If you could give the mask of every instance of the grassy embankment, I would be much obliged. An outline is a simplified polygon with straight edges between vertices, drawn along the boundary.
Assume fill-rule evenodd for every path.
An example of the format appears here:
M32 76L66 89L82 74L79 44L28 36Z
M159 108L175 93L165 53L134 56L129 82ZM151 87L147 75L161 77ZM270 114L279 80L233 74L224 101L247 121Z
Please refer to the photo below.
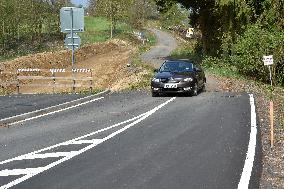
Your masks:
M153 46L156 44L156 39L155 35L147 31L145 31L146 36L147 38L147 42L143 45L139 45L139 47L138 51L132 58L132 66L136 68L141 71L145 70L144 71L144 73L140 79L139 82L133 84L129 86L129 90L146 89L150 89L150 82L154 74L153 69L154 71L154 66L149 63L144 63L141 59L141 54L146 52L147 51Z
M143 72L142 76L137 83L135 82L129 86L128 90L133 90L149 88L150 81L153 75L153 69L152 65L143 63L140 57L142 53L143 53L150 49L154 45L156 44L156 38L153 34L146 30L140 30L134 29L130 26L125 23L119 23L115 32L114 33L114 38L124 40L128 42L137 47L138 51L133 54L131 58L131 66L134 71L133 75L134 74L138 74L139 72ZM85 17L85 21L86 31L80 35L82 39L82 43L85 44L100 42L104 42L110 39L110 22L104 18ZM133 31L140 31L144 32L145 36L146 36L147 40L144 44L140 41L133 35Z
M105 42L110 39L110 22L106 18L98 17L85 17L85 31L79 34L81 38L82 45L87 44L101 42ZM15 52L9 54L5 56L0 56L0 62L9 60L13 59L17 57L43 52L57 51L60 50L65 49L64 42L65 34L62 33L60 38L57 34L57 36L49 36L50 39L45 41L36 41L29 42L29 48L22 49L18 50L16 48ZM114 34L114 38L118 38L125 39L132 31L132 27L124 23L118 23L117 28ZM17 46L26 46L26 41L19 41Z

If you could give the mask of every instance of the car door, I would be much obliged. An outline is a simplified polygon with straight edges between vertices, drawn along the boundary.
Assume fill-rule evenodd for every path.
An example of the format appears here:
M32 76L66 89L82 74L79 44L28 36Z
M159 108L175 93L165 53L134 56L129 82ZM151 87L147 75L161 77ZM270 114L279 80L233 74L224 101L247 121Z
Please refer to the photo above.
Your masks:
M204 73L202 69L199 65L194 65L194 68L197 81L199 87L203 86L204 78Z

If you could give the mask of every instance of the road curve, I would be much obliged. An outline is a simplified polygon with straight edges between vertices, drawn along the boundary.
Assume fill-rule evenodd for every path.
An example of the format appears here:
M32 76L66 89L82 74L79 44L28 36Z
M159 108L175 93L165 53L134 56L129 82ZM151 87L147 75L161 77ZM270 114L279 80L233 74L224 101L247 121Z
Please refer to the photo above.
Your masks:
M76 189L80 188L85 189L92 188L107 189L111 188L120 189L152 189L170 188L187 189L191 188L226 189L254 189L259 187L259 176L261 172L260 155L260 137L257 129L255 111L252 107L253 100L248 94L208 92L202 93L195 97L174 97L170 96L153 98L148 91L133 91L129 92L111 93L104 94L100 99L94 96L78 105L60 110L8 127L0 127L0 189L14 188L18 189ZM11 100L13 107L9 107L9 103L0 100L0 107L7 107L8 113L3 108L0 112L1 119L26 111L37 104L40 108L60 102L67 102L65 97L32 96L26 95L17 100ZM156 64L160 64L159 57L166 57L177 45L169 34L156 30L152 30L158 34L158 45L148 53L144 54L144 59ZM78 99L77 95L70 99ZM253 148L248 152L248 146ZM45 99L42 103L37 102Z
M150 31L156 35L157 40L157 44L149 51L143 54L141 57L144 62L148 62L152 63L156 66L159 67L164 60L163 59L169 56L173 50L177 48L177 43L174 37L168 33L157 29L149 29L149 31Z
M83 106L25 122L8 128L1 128L0 137L0 189L9 187L23 189L30 189L45 188L49 189L106 188L126 189L139 188L182 188L237 188L245 161L250 133L251 117L250 97L246 94L203 93L196 97L170 97L152 98L148 92L137 92L107 94L102 99ZM257 183L257 177L252 177L251 181Z

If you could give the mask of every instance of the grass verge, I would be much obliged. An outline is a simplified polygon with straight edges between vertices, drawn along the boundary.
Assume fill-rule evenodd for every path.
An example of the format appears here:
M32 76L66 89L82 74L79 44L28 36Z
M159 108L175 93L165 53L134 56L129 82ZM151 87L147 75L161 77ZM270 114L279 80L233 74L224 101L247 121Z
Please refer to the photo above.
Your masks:
M154 75L154 67L152 64L143 62L141 59L141 55L152 48L157 42L156 36L151 32L146 30L143 30L147 39L145 43L143 44L140 42L138 45L138 51L134 56L132 59L132 65L136 70L140 70L140 73L142 73L140 76L139 81L134 83L130 85L128 89L131 90L147 89L148 91L150 88L150 84L151 80Z
M85 32L79 34L82 40L82 44L86 44L100 42L104 42L110 39L110 28L111 22L105 18L103 17L94 17L88 16L86 17L85 18ZM126 32L127 33L131 33L132 29L130 26L124 23L118 23L117 26L116 31L115 29L113 38L123 38Z

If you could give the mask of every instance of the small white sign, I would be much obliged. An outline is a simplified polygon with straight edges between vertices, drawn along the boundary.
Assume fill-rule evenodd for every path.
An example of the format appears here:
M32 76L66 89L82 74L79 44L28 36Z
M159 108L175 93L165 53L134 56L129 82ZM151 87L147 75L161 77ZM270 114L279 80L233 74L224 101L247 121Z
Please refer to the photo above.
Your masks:
M263 61L265 66L268 66L273 64L273 55L269 55L271 56L263 56Z

